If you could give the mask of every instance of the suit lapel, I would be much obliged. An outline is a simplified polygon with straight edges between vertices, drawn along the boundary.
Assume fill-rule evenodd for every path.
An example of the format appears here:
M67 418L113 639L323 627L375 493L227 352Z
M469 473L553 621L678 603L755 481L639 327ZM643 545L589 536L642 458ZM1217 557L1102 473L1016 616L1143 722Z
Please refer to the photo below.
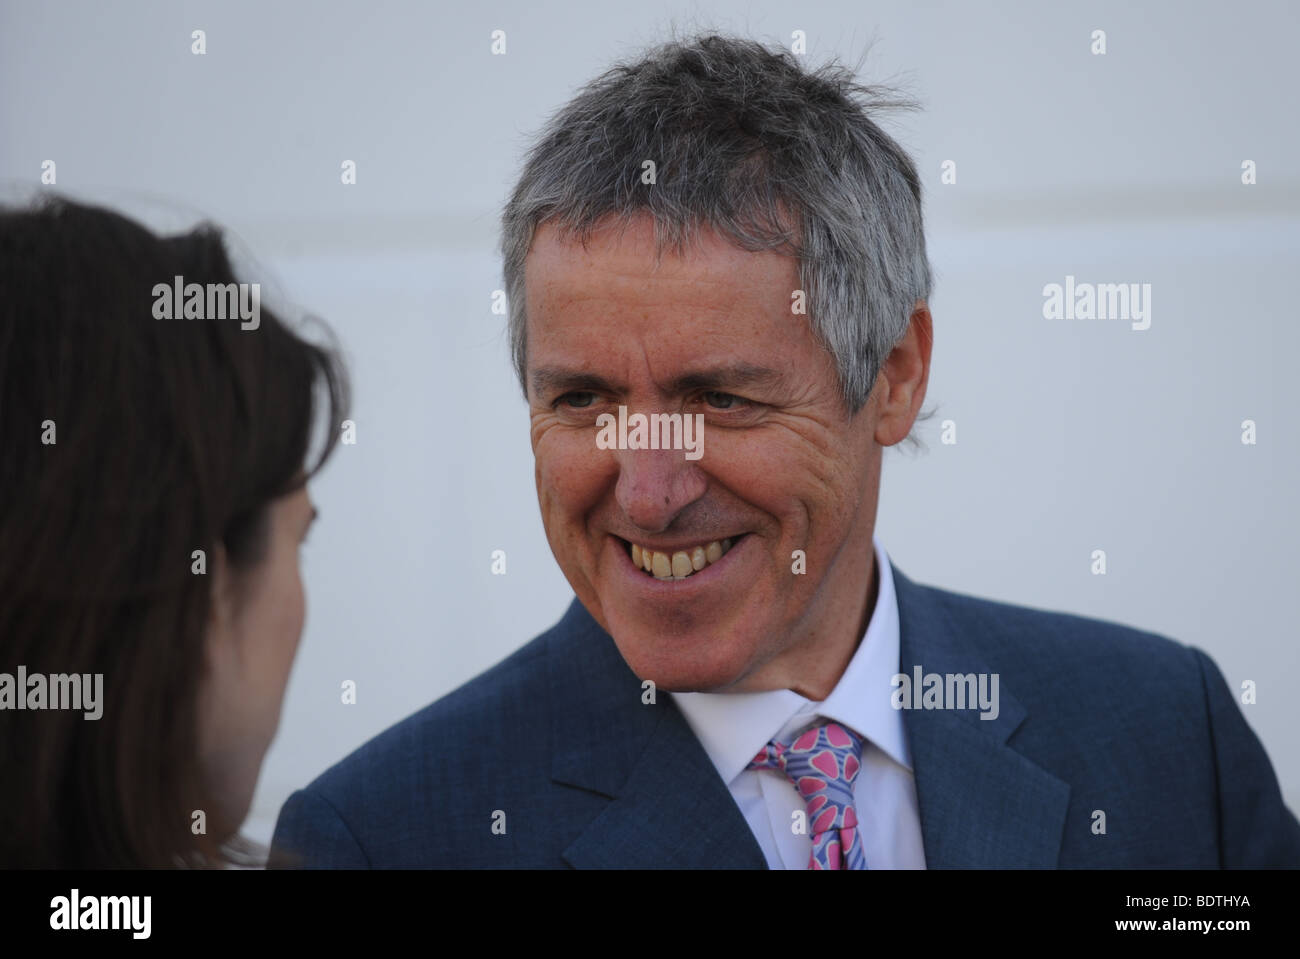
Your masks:
M641 682L624 662L614 643L576 599L546 645L551 690L552 780L602 795L612 801L563 853L564 860L576 868L766 868L766 861L732 796L670 696L660 692L653 704L643 703Z
M999 677L999 714L995 720L981 720L978 709L907 709L903 718L912 758L927 867L998 866L1056 866L1059 855L1071 788L1006 744L1028 714ZM953 619L940 591L917 585L893 567L900 621L900 672L911 677L915 665L927 673L993 673L980 655L976 621L964 624Z

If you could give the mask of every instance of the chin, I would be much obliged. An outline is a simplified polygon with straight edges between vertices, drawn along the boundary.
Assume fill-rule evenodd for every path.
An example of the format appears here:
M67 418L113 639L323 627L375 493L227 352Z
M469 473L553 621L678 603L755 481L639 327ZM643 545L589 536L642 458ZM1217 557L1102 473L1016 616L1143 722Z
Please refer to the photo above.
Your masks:
M739 647L736 643L716 638L718 634L694 636L681 634L668 640L651 628L635 627L618 631L613 634L620 653L631 669L640 679L653 681L657 688L665 691L686 692L721 690L741 680L751 671L756 652L752 646Z
M624 661L641 680L649 680L665 691L696 691L723 690L750 675L778 628L773 616L775 588L761 578L766 556L748 535L716 562L679 582L666 582L650 576L636 566L622 546L608 545L599 567L568 578L586 588L576 591L589 611L600 611L595 617L613 639Z

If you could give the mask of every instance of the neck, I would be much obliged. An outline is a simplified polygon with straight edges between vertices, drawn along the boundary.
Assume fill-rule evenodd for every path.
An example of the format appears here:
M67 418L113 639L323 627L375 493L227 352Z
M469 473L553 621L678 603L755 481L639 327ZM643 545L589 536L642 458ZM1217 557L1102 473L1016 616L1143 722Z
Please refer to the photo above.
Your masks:
M858 648L870 622L879 593L879 578L874 547L869 536L867 555L841 571L842 582L828 584L834 597L828 600L816 625L810 627L807 637L796 646L778 655L733 688L733 692L749 692L787 688L814 702L824 701L839 681Z
M870 564L868 588L860 597L858 614L846 620L857 624L848 644L840 643L838 654L833 660L829 658L816 665L826 667L820 675L810 674L807 681L797 680L788 687L808 699L817 702L824 701L835 688L864 638L874 610L879 591L879 572L873 549Z

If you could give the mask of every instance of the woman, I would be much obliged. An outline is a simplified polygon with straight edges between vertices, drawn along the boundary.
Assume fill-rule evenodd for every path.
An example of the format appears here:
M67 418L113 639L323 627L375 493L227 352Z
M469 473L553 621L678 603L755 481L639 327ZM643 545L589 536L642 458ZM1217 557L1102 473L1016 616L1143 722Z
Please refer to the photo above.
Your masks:
M111 211L55 199L28 209L0 210L0 781L0 866L69 868L249 864L254 851L237 836L274 731L305 616L297 550L315 513L305 485L333 449L346 404L346 379L334 353L303 340L264 308L252 283L238 287L218 230L206 226L166 239Z

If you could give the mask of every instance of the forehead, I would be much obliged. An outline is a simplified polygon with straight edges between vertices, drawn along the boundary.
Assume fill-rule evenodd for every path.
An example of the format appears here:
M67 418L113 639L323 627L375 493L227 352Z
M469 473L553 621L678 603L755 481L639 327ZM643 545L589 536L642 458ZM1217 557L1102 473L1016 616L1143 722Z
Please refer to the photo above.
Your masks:
M594 230L585 246L548 223L539 227L525 265L527 333L530 368L563 353L569 361L639 350L667 361L721 352L730 356L747 345L750 352L778 346L790 336L807 334L806 316L791 314L792 294L798 284L797 261L774 251L744 251L715 231L702 227L680 253L669 248L656 258L653 220L646 217L628 222L609 222Z
M707 279L724 280L737 270L752 274L778 272L783 280L793 261L787 256L769 252L754 253L740 248L725 235L706 225L693 229L689 240L681 252L666 246L661 257L656 258L655 225L649 214L624 220L607 218L591 230L584 245L574 234L564 233L552 222L542 223L535 232L527 259L527 278L530 282L536 272L555 272L560 274L597 273L625 276L652 276L658 279Z

